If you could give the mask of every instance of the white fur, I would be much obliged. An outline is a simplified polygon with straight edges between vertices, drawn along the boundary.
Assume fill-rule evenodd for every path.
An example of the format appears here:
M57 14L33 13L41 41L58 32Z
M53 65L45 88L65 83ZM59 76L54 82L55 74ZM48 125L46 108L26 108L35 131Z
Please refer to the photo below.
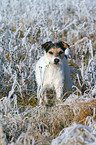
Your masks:
M60 96L61 98L63 94L63 90L66 91L72 91L72 82L70 74L69 66L68 65L65 57L61 60L60 64L55 64L50 62L53 62L53 57L51 61L50 59L46 54L45 52L44 56L41 57L38 61L36 65L36 72L35 72L37 84L38 86L38 91L37 96L39 100L40 98L40 94L42 95L45 89L50 89L50 88L55 90L56 92L56 98L59 99L60 99Z
M65 51L65 53L67 57L68 58L70 50L68 47Z

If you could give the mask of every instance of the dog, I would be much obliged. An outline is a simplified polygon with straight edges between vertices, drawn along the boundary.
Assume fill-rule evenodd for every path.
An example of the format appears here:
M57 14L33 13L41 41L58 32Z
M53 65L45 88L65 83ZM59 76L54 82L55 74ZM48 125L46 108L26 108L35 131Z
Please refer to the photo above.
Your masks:
M63 95L63 93L68 91L72 91L72 82L71 78L70 71L69 67L67 63L67 60L69 53L70 48L68 44L62 41L57 42L53 43L52 41L45 42L47 43L42 44L42 49L44 49L44 54L38 61L37 60L35 73L37 85L38 86L37 91L37 97L39 100L39 104L43 103L42 102L42 97L44 94L44 91L46 95L46 91L50 89L55 90L56 94L57 101L58 100L60 100ZM48 102L47 97L45 94L45 100L46 104Z

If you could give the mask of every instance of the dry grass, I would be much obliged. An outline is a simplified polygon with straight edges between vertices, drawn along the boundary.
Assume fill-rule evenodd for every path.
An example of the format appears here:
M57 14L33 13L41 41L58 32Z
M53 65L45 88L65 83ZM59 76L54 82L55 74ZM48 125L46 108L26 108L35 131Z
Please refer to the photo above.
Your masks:
M84 102L77 105L80 106L80 110L79 111L74 118L74 120L77 124L81 124L86 125L84 124L88 125L88 122L86 120L87 116L93 117L94 121L96 121L96 99L92 99L94 100L90 100L90 102L85 102L87 103Z
M42 144L47 145L51 144L52 140L56 138L60 137L60 131L64 130L64 141L68 143L68 145L73 144L77 144L96 143L96 124L96 80L96 33L95 35L96 29L96 1L86 0L88 1L72 0L74 1L68 0L63 1L61 0L52 1L34 0L33 1L27 0L23 0L23 2L17 0L11 1L4 0L0 2L1 7L0 8L1 13L0 16L0 74L1 77L0 80L0 145L6 144L11 145L11 144L22 145L31 145ZM68 64L70 65L71 74L73 82L73 92L69 97L67 93L62 96L62 100L63 101L59 102L54 99L49 100L49 106L39 106L37 98L37 85L35 79L35 65L37 61L43 53L41 49L41 44L50 40L55 41L62 40L70 44L70 55L68 60ZM50 94L51 99L54 94ZM78 124L73 125L74 121ZM92 139L88 138L92 135ZM86 134L86 137L83 135Z

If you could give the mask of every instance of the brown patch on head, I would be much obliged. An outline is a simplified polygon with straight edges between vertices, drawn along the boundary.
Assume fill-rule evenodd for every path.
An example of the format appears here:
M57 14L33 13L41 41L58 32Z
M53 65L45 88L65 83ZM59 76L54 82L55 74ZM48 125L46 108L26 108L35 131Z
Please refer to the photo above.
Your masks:
M54 44L51 42L53 41L49 41L47 42L43 44L42 43L42 48L45 49L46 53Z
M52 48L60 48L64 51L70 46L66 43L62 41L56 42L57 43L52 43L52 41L49 41L47 42L43 44L42 43L42 48L45 49L46 53Z
M68 44L62 41L58 41L60 42L55 43L56 46L61 48L65 51L69 46Z
M64 47L67 48L70 46L68 44L63 42Z
M56 46L52 47L48 50L47 55L48 57L52 58L54 55L54 57L58 57L62 59L63 59L64 55L64 51L59 47L54 47Z

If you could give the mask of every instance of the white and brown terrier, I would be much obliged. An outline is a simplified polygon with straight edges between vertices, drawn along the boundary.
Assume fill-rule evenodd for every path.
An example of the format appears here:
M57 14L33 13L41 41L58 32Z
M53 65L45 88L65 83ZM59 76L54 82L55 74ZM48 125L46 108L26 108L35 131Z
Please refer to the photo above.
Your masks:
M36 72L35 70L36 79L38 87L37 92L37 96L39 100L39 104L43 103L42 102L42 97L43 95L45 99L46 104L47 103L47 99L46 95L44 96L44 92L45 92L49 89L55 90L56 94L56 98L59 100L63 95L63 93L68 91L72 91L72 81L71 79L69 67L67 63L67 58L69 53L69 49L70 49L68 44L62 41L56 42L58 43L53 43L50 41L42 45L42 47L45 51L44 55L39 59L36 65Z

